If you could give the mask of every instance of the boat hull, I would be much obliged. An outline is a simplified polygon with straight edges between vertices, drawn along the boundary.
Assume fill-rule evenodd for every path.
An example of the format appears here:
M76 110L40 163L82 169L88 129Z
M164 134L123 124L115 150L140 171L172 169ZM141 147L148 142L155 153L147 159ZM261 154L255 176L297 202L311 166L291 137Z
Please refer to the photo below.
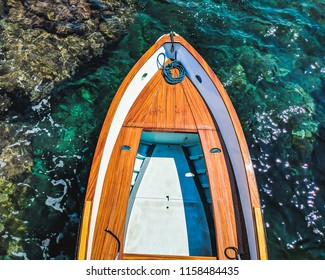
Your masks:
M188 42L178 35L171 36L167 35L161 37L136 64L122 83L109 109L100 134L90 174L87 190L79 244L78 259L85 259L139 259L154 258L158 259L195 258L229 259L241 256L248 259L267 259L267 253L263 222L258 192L252 164L243 131L236 113L228 95L217 77L205 61ZM176 59L185 68L186 74L183 80L175 84L167 83L160 66ZM141 156L141 147L145 144L152 150L150 156L142 155L143 160L140 164L137 157ZM152 231L149 229L156 217L169 226L163 227L158 222ZM175 243L184 244L177 248L172 243L173 232L180 233ZM188 195L184 186L192 186L190 200L186 200ZM192 224L199 223L203 229L196 232ZM197 139L193 149L188 145L194 138ZM145 245L147 239L159 246ZM166 199L174 205L166 208ZM200 153L190 154L194 149L199 149ZM147 168L135 170L138 164ZM161 61L162 54L168 61ZM199 244L196 249L190 244ZM140 234L142 240L135 241ZM173 75L179 75L174 68ZM166 151L173 146L173 152ZM191 236L201 237L192 240Z

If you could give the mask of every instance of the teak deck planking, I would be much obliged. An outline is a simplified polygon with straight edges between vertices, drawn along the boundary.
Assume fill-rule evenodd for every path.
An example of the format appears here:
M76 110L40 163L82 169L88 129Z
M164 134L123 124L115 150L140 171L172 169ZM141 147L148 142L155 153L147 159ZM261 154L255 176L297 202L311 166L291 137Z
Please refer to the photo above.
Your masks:
M161 71L158 71L141 93L131 108L123 126L140 127L147 130L167 131L190 132L197 132L197 124L194 118L192 109L193 103L190 104L187 99L186 93L182 84L171 85L167 84L162 76ZM211 128L213 124L211 117L208 121ZM203 100L201 100L201 109L204 109ZM193 88L185 88L188 92L192 90L193 92Z
M99 208L91 257L95 259L113 259L117 251L117 244L113 237L108 234L105 229L111 230L123 241L124 228L127 204L129 192L127 190L130 186L135 156L142 130L148 130L188 132L198 132L201 140L209 175L218 175L216 181L210 182L215 219L217 251L217 258L224 259L223 249L229 246L237 246L237 237L234 212L231 191L231 187L223 188L224 185L229 185L229 179L220 170L226 171L227 166L222 154L210 154L210 149L220 144L215 125L205 104L192 82L186 77L184 81L175 85L170 85L165 82L159 70L142 91L132 106L130 111L125 120L111 158L105 178L104 186ZM89 218L102 154L109 128L123 94L132 79L143 64L162 44L169 41L169 37L165 36L160 39L137 63L129 73L120 87L111 105L104 122L95 153L86 194L84 214L82 223L79 253L79 258L84 259L87 246L86 236L89 230ZM214 73L200 55L180 36L175 36L175 42L179 42L190 51L210 77L218 89L231 117L235 129L245 165L252 166L247 146L241 126L232 104L222 85ZM258 238L260 258L267 258L266 244L263 224L255 178L253 170L249 168L246 172L252 206L255 211L254 219ZM140 256L128 254L124 259L144 259L157 258L168 259L168 256ZM129 151L121 150L120 145L128 145L133 148ZM113 189L112 185L120 187ZM218 169L214 167L218 164ZM122 253L120 258L124 258Z

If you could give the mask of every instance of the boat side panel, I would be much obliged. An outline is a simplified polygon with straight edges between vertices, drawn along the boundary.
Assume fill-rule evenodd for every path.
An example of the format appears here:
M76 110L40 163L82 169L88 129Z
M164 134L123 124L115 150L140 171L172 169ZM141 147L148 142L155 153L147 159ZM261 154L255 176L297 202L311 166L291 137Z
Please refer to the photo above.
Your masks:
M221 144L217 132L210 130L199 130L199 134L203 151L206 164L213 207L216 236L217 250L217 255L218 259L227 259L224 253L225 249L229 247L234 247L238 248L237 234L235 216L232 194L226 161L222 151L219 153L211 153L211 149L216 148L221 149Z
M85 201L83 213L82 218L82 224L83 226L80 232L79 241L78 256L77 256L79 260L85 260L86 258L87 246L87 242L89 231L90 219L92 202L90 201Z
M258 238L259 250L259 257L261 260L265 260L268 259L267 248L265 234L264 225L263 221L262 212L260 208L258 207L254 207L254 216L257 230L258 234L257 233Z
M124 228L125 224L127 207L134 165L142 130L141 128L137 128L123 127L121 130L113 150L112 154L105 177L100 203L99 205L91 256L92 259L114 259L117 252L117 242L110 234L105 231L107 229L114 233L122 242L123 240Z

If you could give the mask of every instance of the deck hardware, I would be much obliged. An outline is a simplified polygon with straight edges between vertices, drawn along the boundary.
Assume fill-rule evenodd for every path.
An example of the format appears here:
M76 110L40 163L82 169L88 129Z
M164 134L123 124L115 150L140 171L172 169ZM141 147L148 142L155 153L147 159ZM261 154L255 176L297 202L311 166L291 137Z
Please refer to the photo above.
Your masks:
M119 256L120 252L121 243L119 239L113 232L108 229L105 229L105 232L109 233L117 242L118 244L118 248L117 252L115 256L115 260L117 260Z
M170 50L173 54L174 50L174 34L172 31L170 34L170 37L172 45Z
M131 147L127 145L124 145L119 148L122 150L126 150L127 151L131 150Z
M202 79L200 75L195 75L195 76L200 83L202 83Z
M210 151L210 153L221 153L221 149L214 147L216 148L211 148Z
M144 73L141 78L142 81L147 77L148 73Z
M191 172L189 172L185 174L185 178L186 177L188 178L195 177L195 174Z

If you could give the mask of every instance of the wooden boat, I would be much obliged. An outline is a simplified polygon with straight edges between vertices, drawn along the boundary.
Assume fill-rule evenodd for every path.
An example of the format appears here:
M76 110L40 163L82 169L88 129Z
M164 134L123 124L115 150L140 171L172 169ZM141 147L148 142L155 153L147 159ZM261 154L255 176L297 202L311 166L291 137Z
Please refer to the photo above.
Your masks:
M209 66L191 45L179 35L172 33L163 36L146 52L129 73L119 88L106 116L99 138L92 165L86 194L79 242L78 259L263 259L267 259L267 251L260 202L251 159L240 123L233 106L224 88Z

